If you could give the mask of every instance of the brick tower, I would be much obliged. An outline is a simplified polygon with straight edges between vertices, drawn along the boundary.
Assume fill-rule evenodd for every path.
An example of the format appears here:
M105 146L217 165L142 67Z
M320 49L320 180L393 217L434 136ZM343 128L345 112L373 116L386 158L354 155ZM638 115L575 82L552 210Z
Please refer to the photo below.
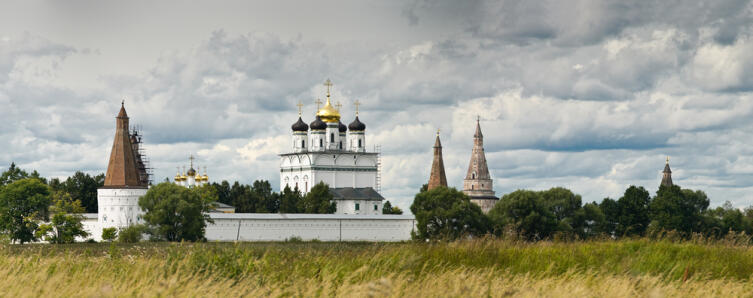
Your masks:
M430 190L440 186L447 187L447 181L443 162L442 153L442 148L439 135L439 131L437 131L436 139L434 147L434 156L428 186L428 190Z

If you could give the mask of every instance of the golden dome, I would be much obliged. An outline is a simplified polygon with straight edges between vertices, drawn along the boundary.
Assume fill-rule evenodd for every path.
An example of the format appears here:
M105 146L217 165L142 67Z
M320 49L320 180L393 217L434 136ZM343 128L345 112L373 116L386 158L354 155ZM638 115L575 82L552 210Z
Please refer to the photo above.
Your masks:
M326 105L317 112L317 116L319 116L320 117L322 121L329 123L339 123L340 119L340 114L338 110L331 105L329 96L328 94Z

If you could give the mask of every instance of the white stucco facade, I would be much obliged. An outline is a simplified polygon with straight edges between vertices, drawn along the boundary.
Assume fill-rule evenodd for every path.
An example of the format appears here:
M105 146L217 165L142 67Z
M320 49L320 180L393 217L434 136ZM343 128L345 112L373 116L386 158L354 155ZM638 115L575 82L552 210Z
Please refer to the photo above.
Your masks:
M215 223L208 223L205 235L208 241L282 241L296 237L306 240L335 241L366 241L383 242L406 241L411 239L411 232L415 230L415 220L413 216L405 215L345 215L323 214L270 214L236 213L209 213ZM100 241L102 228L96 214L84 214L84 228L91 234L89 238Z
M100 188L98 191L98 213L97 221L101 228L113 227L120 228L126 227L131 225L144 223L142 217L143 213L138 205L138 201L140 197L146 194L148 188L122 188L118 189Z
M280 154L280 190L287 186L291 188L298 187L302 193L306 193L316 184L323 182L331 188L349 187L360 188L369 187L376 188L377 169L377 153L338 151L328 152L307 152Z

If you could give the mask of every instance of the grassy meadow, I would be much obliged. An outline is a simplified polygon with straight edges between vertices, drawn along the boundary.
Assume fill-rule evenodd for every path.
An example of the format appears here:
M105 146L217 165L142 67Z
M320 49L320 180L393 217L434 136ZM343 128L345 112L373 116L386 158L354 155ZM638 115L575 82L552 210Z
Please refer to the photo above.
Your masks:
M555 297L700 296L753 297L753 247L734 243L702 243L640 240L579 242L543 242L533 243L499 240L476 240L447 243L201 243L193 244L147 243L133 244L11 245L0 245L0 296L99 296L322 296L375 297L394 296L465 297L542 296Z

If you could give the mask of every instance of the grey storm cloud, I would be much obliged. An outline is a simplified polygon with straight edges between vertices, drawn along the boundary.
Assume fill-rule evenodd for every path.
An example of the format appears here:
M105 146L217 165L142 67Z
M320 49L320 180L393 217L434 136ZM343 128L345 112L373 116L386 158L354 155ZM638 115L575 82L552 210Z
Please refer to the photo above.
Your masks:
M297 119L297 102L303 102L303 121L313 121L315 99L325 97L324 79L334 80L332 98L341 104L344 124L355 118L354 100L361 101L360 118L367 126L367 146L382 145L384 195L406 210L414 194L428 178L434 134L441 128L449 183L459 188L466 171L476 116L480 116L485 136L486 150L498 195L520 188L570 187L589 201L618 196L629 184L656 187L665 156L672 156L675 179L682 186L707 191L716 205L728 200L737 206L753 205L753 23L752 1L416 1L342 4L323 0L311 11L279 3L258 10L260 3L232 2L226 7L209 2L181 3L181 15L162 14L168 4L96 4L95 9L79 14L80 1L61 8L63 13L43 19L23 19L0 13L0 129L0 165L14 161L48 176L64 177L79 169L93 173L104 172L116 114L123 96L132 122L141 126L158 181L173 175L192 153L214 180L238 180L247 184L258 178L278 184L277 154L288 150L290 125ZM0 11L19 11L26 2L0 4ZM60 30L59 22L70 20L73 32ZM100 29L86 19L108 20ZM126 20L133 26L115 26ZM136 14L147 7L155 11Z

